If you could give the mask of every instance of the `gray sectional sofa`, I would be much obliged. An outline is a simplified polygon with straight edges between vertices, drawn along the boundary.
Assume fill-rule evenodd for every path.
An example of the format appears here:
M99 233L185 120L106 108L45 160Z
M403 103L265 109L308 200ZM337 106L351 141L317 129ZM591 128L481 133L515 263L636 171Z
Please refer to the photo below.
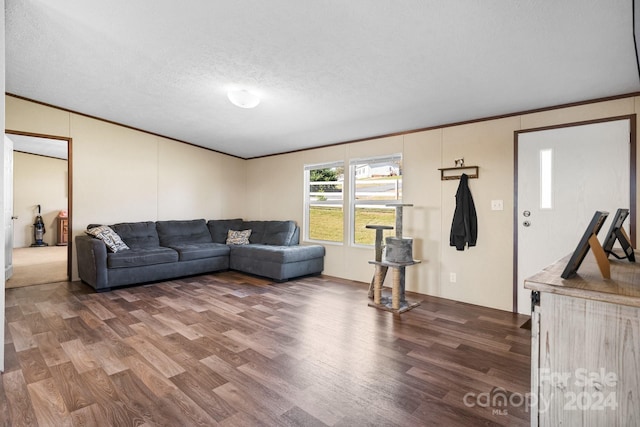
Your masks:
M245 221L241 219L211 220L193 220L120 223L109 226L129 248L115 252L110 251L104 241L88 235L77 235L75 239L80 279L99 291L109 290L118 287L231 269L280 281L286 281L290 278L321 273L324 266L325 247L318 245L299 245L299 228L294 221ZM249 244L237 245L226 245L228 230L250 230ZM89 230L97 225L88 225Z

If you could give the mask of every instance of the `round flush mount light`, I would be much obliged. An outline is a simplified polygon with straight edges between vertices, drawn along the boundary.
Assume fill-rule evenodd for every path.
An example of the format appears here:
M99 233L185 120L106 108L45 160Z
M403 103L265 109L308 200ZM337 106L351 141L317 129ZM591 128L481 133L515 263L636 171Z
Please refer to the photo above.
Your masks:
M248 109L256 107L260 102L260 98L256 95L251 93L246 90L232 90L227 93L230 102L239 107Z

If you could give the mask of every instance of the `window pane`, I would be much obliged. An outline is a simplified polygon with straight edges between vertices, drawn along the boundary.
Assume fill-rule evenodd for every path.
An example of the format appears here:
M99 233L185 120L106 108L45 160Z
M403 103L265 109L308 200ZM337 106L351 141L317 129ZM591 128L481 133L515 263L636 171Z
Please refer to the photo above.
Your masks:
M354 241L356 244L371 245L375 244L375 230L366 228L366 225L384 225L395 226L395 209L377 205L355 207L355 232ZM395 235L395 230L384 230L383 235L385 237Z
M320 240L338 242L343 242L344 216L342 206L336 207L317 205L311 205L309 211L309 239L316 240Z
M375 241L375 230L366 229L366 225L395 225L395 209L385 206L390 203L402 203L402 158L400 154L381 158L358 159L351 162L351 175L353 191L351 195L352 231L351 241L358 245L373 245ZM395 230L384 231L384 237L395 235Z
M552 209L552 190L553 186L552 179L552 149L545 149L540 151L540 209Z
M354 164L355 184L355 200L377 200L398 201L402 199L402 177L401 172L400 159L394 160L382 163L372 162L362 162Z
M343 167L339 164L334 163L326 167L318 166L311 168L306 168L308 172L308 185L306 193L308 209L306 213L307 219L307 227L306 234L308 239L338 242L343 242L344 219L343 204Z

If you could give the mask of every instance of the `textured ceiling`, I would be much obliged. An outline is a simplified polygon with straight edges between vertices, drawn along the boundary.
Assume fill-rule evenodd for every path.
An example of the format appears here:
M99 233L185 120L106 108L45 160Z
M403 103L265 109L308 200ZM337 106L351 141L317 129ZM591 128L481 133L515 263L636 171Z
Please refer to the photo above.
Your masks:
M490 116L640 91L633 36L632 1L612 0L486 0L320 1L272 0L191 0L185 3L172 0L6 0L6 92L245 158L249 158ZM244 88L259 94L263 101L253 110L234 107L225 96L230 88Z

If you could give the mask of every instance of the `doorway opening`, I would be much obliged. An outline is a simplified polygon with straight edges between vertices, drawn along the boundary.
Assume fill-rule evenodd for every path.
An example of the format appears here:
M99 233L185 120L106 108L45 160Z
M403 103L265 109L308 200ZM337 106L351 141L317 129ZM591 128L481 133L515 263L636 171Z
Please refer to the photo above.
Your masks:
M11 184L4 190L13 193L4 202L9 205L5 214L5 225L7 237L5 244L5 266L6 288L18 287L67 281L71 279L71 256L72 252L71 231L71 138L6 130L5 136L5 150L12 149L8 155L12 164L8 169L5 164L5 177Z

